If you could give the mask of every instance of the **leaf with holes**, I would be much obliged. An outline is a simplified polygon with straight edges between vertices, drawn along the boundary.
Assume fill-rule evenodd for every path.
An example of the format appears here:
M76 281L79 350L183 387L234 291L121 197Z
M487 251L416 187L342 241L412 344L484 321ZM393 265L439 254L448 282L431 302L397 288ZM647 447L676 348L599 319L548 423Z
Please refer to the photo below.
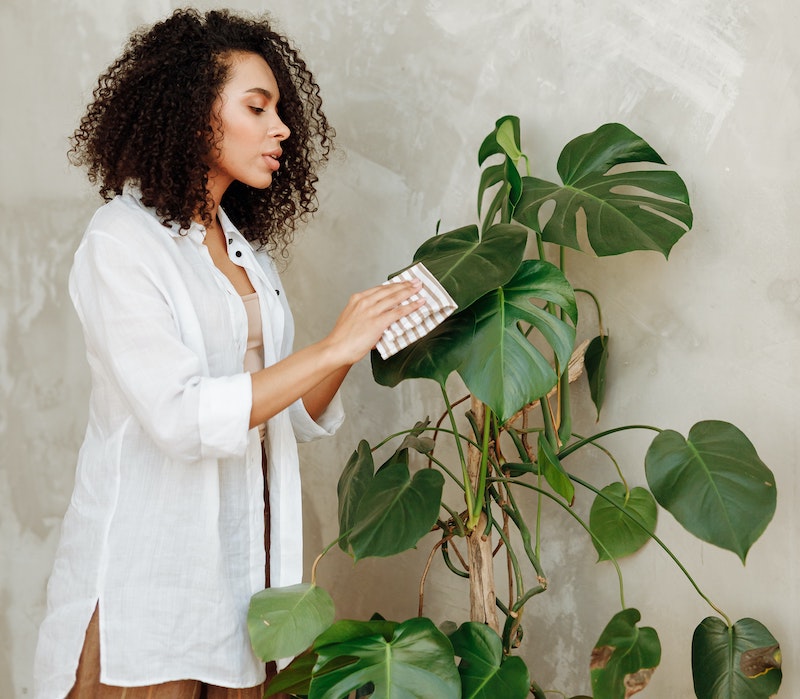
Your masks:
M458 372L472 393L490 407L501 421L505 421L526 405L546 394L557 382L558 374L546 356L537 348L520 328L520 324L530 324L554 352L559 371L567 366L574 345L575 328L558 316L535 304L534 299L549 301L562 308L573 324L578 320L573 289L560 270L550 263L537 260L526 260L512 279L501 288L488 294L466 311L474 316L474 330L460 338L459 343L469 350Z
M452 647L447 638L427 618L413 618L396 626L388 638L382 633L367 633L338 642L314 645L318 660L310 688L309 699L339 699L369 683L374 685L374 699L388 699L392 697L408 699L459 699L461 695L459 674L455 666ZM341 656L354 659L346 666L328 671L329 663L336 662Z
M558 160L557 169L564 184L560 185L531 177L522 178L523 191L514 213L514 219L539 232L545 241L579 250L578 234L580 221L584 217L589 243L598 256L614 255L636 250L655 250L667 256L674 245L692 226L692 217L687 188L676 172L665 169L612 170L618 166L647 163L663 164L662 158L640 137L621 124L604 124L594 132L577 137L565 146ZM556 206L544 225L540 225L540 210L549 201Z

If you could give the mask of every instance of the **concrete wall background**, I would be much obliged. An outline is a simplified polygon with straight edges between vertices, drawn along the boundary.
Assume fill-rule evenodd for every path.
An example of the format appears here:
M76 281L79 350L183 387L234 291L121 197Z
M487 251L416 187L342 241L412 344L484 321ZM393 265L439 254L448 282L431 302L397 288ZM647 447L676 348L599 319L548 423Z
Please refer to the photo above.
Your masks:
M800 624L797 457L800 326L800 240L795 232L800 150L800 44L800 10L792 0L563 1L554 3L416 0L234 1L233 8L270 12L297 42L319 79L330 117L338 131L339 152L321 180L321 213L300 237L285 275L305 343L326 332L350 292L375 283L407 260L441 218L443 231L473 222L477 146L499 116L513 112L522 118L524 146L538 175L553 178L558 152L569 139L609 121L621 121L648 140L687 180L695 212L695 229L675 247L669 262L646 253L599 261L570 253L572 280L599 293L614 342L607 406L598 428L641 421L686 432L700 418L730 419L747 433L778 478L779 498L775 519L742 568L733 555L693 541L665 514L658 525L705 591L735 619L752 615L766 624L782 643L786 671L779 697L799 697ZM31 692L31 661L61 515L69 498L76 452L84 429L87 376L79 328L66 295L66 280L72 252L97 201L81 174L66 165L66 144L100 71L113 59L131 28L166 15L178 4L167 0L0 0L1 161L0 168L0 338L0 696L23 698ZM615 578L606 567L594 566L589 543L574 529L556 524L546 536L545 561L552 589L531 604L524 651L542 685L574 694L588 691L587 655L605 623L619 607ZM373 385L365 362L354 369L345 392L350 419L335 440L303 448L306 492L307 564L336 534L335 483L343 463L361 436L373 440L441 410L435 390L421 382L390 391ZM693 627L710 612L663 554L653 548L625 562L627 600L661 634L663 661L644 697L690 696L689 651ZM406 617L416 614L416 584L427 553L423 547L397 559L353 564L336 551L320 567L320 583L333 593L340 615ZM437 621L465 619L464 585L435 565L427 586L426 612ZM633 484L643 482L642 461L649 437L608 440ZM577 409L585 432L593 430L593 413L585 402ZM600 458L577 467L583 473L611 472Z

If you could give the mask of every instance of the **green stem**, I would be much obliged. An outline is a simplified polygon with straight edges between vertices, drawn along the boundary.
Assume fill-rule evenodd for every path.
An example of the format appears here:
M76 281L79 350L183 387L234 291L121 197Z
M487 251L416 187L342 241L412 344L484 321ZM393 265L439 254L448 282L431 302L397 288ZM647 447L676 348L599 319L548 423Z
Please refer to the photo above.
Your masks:
M555 424L550 403L546 396L540 398L540 403L544 425L544 430L545 436L552 447L554 452L558 453L559 449L559 446L555 430Z
M494 527L505 545L512 562L512 567L514 571L515 585L517 590L518 598L524 586L524 581L518 559L514 550L507 536L499 522L495 519L494 523Z
M623 483L626 493L629 494L630 490L627 481L619 464L611 452L606 448L597 443L593 443L592 446L601 451L607 456L614 466L621 482ZM585 439L581 435L575 434L574 436L580 439Z
M311 574L311 584L315 586L316 584L316 572L318 565L321 560L331 549L352 532L353 528L351 528L328 545L317 557L312 565Z
M661 433L663 430L660 428L648 425L628 425L610 429L572 443L562 448L557 454L560 459L565 458L587 444L590 444L603 437L622 431L638 429L645 429Z
M491 411L488 406L484 406L484 421L481 450L481 459L479 469L477 486L475 496L475 502L468 521L468 529L472 529L478 521L485 502L485 493L489 444L490 429L491 425Z
M446 541L441 547L442 556L446 566L455 574L460 577L468 579L470 576L468 572L459 569L455 567L455 566L450 558L448 547L448 543Z
M441 432L441 433L453 435L478 448L480 448L478 443L463 435L458 431L440 427L426 427L422 432ZM411 428L394 433L386 437L380 442L373 447L371 447L371 451L374 452L384 446L389 442L398 437L406 435L416 431L416 428Z
M569 362L567 366L563 367L559 378L559 390L558 394L559 400L559 424L558 433L559 439L562 444L568 442L572 433L572 425L569 376ZM561 271L565 274L566 261L564 245L559 247L559 263ZM560 312L560 317L562 321L566 321L567 315L565 310L561 307Z
M617 561L593 533L587 524L561 499L543 489L516 479L491 478L491 482L502 482L514 484L536 491L541 495L547 497L556 503L576 521L603 550L609 558L616 570L619 583L622 608L626 608L624 597L624 584L622 574Z
M545 574L541 565L538 551L534 550L531 544L531 533L520 512L511 490L507 488L506 493L508 500L508 505L501 505L501 508L507 513L518 529L523 543L523 547L541 582L545 579ZM499 495L494 498L499 501Z
M441 387L444 401L454 434L462 470L462 478L464 486L467 511L471 514L474 510L474 505L472 489L470 485L469 475L466 461L461 442L461 436L457 428L456 422L449 399L443 385Z
M580 288L576 288L573 290L577 293L583 293L589 296L593 301L595 305L598 317L599 334L604 334L604 329L601 306L598 299L595 294L590 291L586 289Z
M463 490L464 486L460 479L442 462L431 454L428 454L427 457L434 463L443 471Z
M652 539L659 545L678 567L694 588L700 597L713 609L724 618L727 625L731 627L732 623L729 617L705 595L680 561L657 535L634 517L629 514L625 509L608 497L598 489L589 483L572 474L568 474L571 480L572 480L598 495L623 513L630 521L634 523Z

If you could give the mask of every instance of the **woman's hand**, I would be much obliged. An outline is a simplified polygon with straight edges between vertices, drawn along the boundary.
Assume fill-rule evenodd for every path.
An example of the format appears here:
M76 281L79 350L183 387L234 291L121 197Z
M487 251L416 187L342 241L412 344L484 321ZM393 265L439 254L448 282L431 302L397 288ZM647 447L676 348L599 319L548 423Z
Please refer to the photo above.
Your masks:
M251 427L262 423L301 397L309 414L315 419L322 413L340 386L350 367L366 355L376 345L384 330L393 323L424 305L424 300L420 299L404 304L409 298L421 289L421 281L416 280L408 282L396 282L379 286L354 294L349 300L328 336L322 340L291 355L278 363L253 374L253 405L251 411Z
M383 332L393 323L424 305L424 300L418 299L409 303L404 303L422 287L421 281L414 280L407 282L397 282L374 287L352 295L340 315L333 329L323 342L340 362L342 366L350 366L358 361L375 347Z

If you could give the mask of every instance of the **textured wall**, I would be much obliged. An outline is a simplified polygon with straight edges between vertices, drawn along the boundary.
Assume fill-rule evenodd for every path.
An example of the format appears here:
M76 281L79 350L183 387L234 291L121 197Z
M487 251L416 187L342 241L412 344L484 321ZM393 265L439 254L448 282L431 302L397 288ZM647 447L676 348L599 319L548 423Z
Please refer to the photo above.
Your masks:
M321 213L300 238L286 276L304 342L323 334L350 292L376 282L405 261L441 218L444 231L473 221L477 145L502 113L522 116L524 145L539 175L553 177L555 157L566 141L607 121L621 121L646 138L687 180L695 211L696 228L675 247L669 262L645 253L598 261L570 254L569 268L580 283L600 293L614 341L608 404L599 428L639 421L685 431L699 418L729 419L747 432L779 481L776 519L743 568L733 556L689 539L667 514L658 524L706 592L734 618L754 615L782 641L787 673L779 697L799 697L800 626L797 457L800 326L800 242L795 232L799 150L800 15L794 0L672 0L562 0L556 3L468 0L276 0L270 3L237 1L231 7L271 11L297 41L319 78L330 116L339 133L339 152L321 180ZM0 390L0 697L23 697L30 692L32 655L61 516L69 498L74 461L85 422L87 376L80 334L65 291L71 255L96 200L80 175L65 164L66 142L100 70L113 58L129 29L167 14L176 4L163 0L1 0L0 5L1 157ZM531 606L523 652L533 662L541 685L575 693L587 691L588 651L617 602L616 581L610 570L592 564L588 544L578 531L560 527L545 538L545 562L552 588ZM366 364L356 367L347 386L348 423L336 440L304 448L308 561L336 535L335 479L358 438L375 439L440 408L432 387L417 383L391 392L373 385ZM692 627L710 612L664 555L653 549L626 562L626 597L660 633L665 655L646 697L690 697L689 650ZM320 567L320 582L332 591L342 615L412 616L416 610L416 583L427 552L422 548L397 560L353 564L336 551ZM435 566L427 587L427 613L436 619L464 619L463 586ZM641 466L646 440L608 440L634 483L643 481ZM588 472L609 468L600 459L580 467ZM590 431L592 414L585 404L579 411Z

